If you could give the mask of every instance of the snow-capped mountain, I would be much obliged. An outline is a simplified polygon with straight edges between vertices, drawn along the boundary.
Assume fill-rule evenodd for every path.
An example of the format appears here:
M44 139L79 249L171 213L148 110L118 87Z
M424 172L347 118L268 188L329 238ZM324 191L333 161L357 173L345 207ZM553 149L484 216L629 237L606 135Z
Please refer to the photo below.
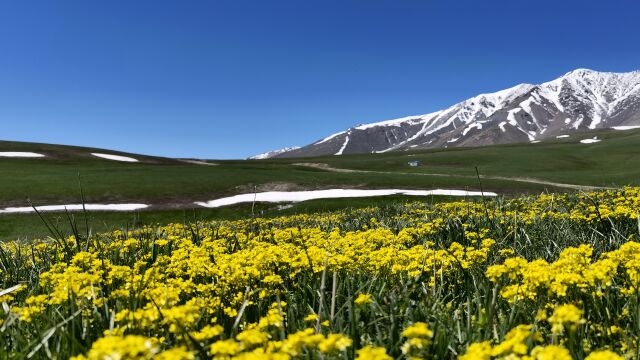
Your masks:
M442 110L426 114L356 126L324 138L301 148L279 152L273 155L277 157L297 157L336 154L383 152L398 150L470 146L532 141L564 135L581 130L640 125L640 71L624 73L599 72L586 69L577 69L549 82L537 85L523 84L493 93L481 94Z
M263 153L250 157L248 158L253 160L264 159L275 157L281 154L293 151L301 148L297 146L292 146L294 147L286 147L282 149L271 151L270 151Z

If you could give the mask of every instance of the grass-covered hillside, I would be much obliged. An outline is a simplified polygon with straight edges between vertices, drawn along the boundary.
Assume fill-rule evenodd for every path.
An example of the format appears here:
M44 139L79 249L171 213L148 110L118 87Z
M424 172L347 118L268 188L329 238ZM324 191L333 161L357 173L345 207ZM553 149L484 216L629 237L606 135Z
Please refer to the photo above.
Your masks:
M107 359L504 359L634 359L638 357L640 313L640 252L638 218L640 188L627 188L623 190L562 195L554 194L482 201L443 202L429 205L419 202L408 204L266 218L177 224L130 229L101 234L76 233L73 237L53 237L48 240L0 243L0 302L5 310L0 314L0 358L44 358Z
M509 193L528 191L536 192L545 188L562 189L557 186L518 181L527 178L559 183L604 186L635 184L640 174L640 159L636 155L637 145L640 141L640 131L603 131L533 144L522 144L410 152L290 159L190 162L182 160L130 155L141 160L134 164L92 157L90 153L95 151L120 154L114 151L28 143L0 142L0 151L29 151L42 152L47 157L31 159L0 157L0 186L3 190L0 194L0 205L24 204L24 199L28 197L35 203L70 202L79 199L78 176L83 187L87 201L146 201L159 204L186 203L190 200L204 200L245 191L253 191L253 185L265 190L277 188L318 188L335 186L424 188L433 187L447 187L451 188L478 187L475 171L476 165L484 177L483 184L487 189ZM311 164L326 164L331 167L355 170L360 172L337 172L307 165ZM580 144L578 140L596 136L603 141L591 144ZM413 168L406 165L409 160L421 160L421 166ZM415 174L439 174L448 176L416 176Z
M116 152L108 150L32 143L0 142L0 152L36 152L46 156L38 158L0 157L0 207L79 203L83 200L88 203L145 203L151 206L138 215L115 213L92 214L90 224L102 230L137 222L151 223L183 220L194 216L191 210L195 208L198 216L207 219L238 215L237 211L200 208L193 203L241 193L276 190L280 191L337 188L467 189L493 191L507 195L530 193L591 190L595 187L614 187L637 184L640 177L640 158L636 155L640 137L639 130L619 131L607 130L544 141L540 143L422 151L291 159L249 160L203 160L171 159ZM0 240L48 233L36 215L14 215L0 214ZM137 162L122 162L91 156L92 151L136 158ZM379 204L381 199L342 200L341 205L358 205ZM263 206L262 210L269 216L280 215L279 206ZM54 221L68 223L67 215L53 214ZM578 140L595 137L602 141L583 145ZM409 160L420 160L420 166L408 167ZM247 214L247 205L233 208ZM303 205L294 208L306 210L310 207ZM476 166L482 179L477 179ZM319 201L320 210L325 206Z

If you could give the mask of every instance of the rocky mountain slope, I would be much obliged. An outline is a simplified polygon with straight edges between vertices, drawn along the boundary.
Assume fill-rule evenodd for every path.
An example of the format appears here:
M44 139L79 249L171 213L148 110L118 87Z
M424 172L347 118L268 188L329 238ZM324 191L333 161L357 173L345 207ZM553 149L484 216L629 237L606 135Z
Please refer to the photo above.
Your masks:
M614 127L640 125L640 71L624 73L599 72L586 69L577 69L549 82L537 85L522 84L498 92L479 95L437 112L356 126L332 135L300 148L264 154L261 157L298 157L318 155L383 152L398 150L471 146L519 142L530 142L569 134L576 131Z

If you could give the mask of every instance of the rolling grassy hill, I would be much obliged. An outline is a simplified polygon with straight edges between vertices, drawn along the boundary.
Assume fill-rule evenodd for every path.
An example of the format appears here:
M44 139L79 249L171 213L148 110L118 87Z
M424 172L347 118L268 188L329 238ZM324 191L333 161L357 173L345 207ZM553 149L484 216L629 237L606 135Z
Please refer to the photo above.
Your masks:
M435 188L480 189L474 167L480 168L482 188L504 194L533 193L544 191L573 191L577 188L561 184L613 187L640 183L640 158L636 155L640 137L640 130L617 131L604 130L538 143L375 154L289 159L196 161L139 155L92 148L17 142L0 142L0 152L25 151L41 153L43 158L0 158L0 209L10 206L28 206L30 200L34 205L76 203L81 201L81 186L86 203L144 202L152 205L148 210L133 214L99 213L91 214L94 226L135 221L146 223L151 222L181 221L186 218L236 217L251 214L248 206L214 209L199 209L193 214L194 202L254 191L318 189L338 187L430 189ZM16 215L0 215L0 239L41 234L47 230L34 214ZM371 198L311 202L297 205L284 211L293 212L351 205L362 206L391 199ZM92 151L132 157L140 161L134 163L114 161L91 156ZM258 207L258 211L282 213L277 206L264 204ZM65 214L47 214L63 224L69 221ZM579 139L595 137L602 141L594 144L580 144ZM419 160L422 166L408 167L408 160Z
M475 166L478 166L483 175L517 178L530 178L564 183L601 186L617 186L638 183L640 172L640 159L637 155L640 142L640 130L617 131L613 130L600 130L573 135L567 138L548 140L534 144L517 144L477 147L457 148L410 152L392 152L383 154L314 158L314 162L326 163L332 166L352 169L394 172L436 173L463 176L475 176ZM597 137L601 142L583 145L579 140ZM423 166L413 168L406 165L409 160L420 160ZM535 186L530 190L538 190Z

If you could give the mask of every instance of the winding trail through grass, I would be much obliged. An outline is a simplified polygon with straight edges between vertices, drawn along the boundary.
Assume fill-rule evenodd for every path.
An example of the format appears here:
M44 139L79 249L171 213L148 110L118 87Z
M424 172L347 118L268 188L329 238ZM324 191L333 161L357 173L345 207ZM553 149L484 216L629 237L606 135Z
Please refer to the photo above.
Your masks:
M422 173L400 172L384 171L362 170L338 168L333 167L325 163L294 163L293 165L323 170L332 172L345 173L366 173L391 174L421 176L452 177L466 178L475 179L475 176L467 175L448 174L438 173ZM489 176L485 175L480 175L480 179L499 180L530 183L557 187L582 191L589 191L613 189L618 189L613 187L594 186L562 183L526 177Z
M206 161L194 159L177 159L180 161L186 163L198 165L215 166L216 166L219 164Z

